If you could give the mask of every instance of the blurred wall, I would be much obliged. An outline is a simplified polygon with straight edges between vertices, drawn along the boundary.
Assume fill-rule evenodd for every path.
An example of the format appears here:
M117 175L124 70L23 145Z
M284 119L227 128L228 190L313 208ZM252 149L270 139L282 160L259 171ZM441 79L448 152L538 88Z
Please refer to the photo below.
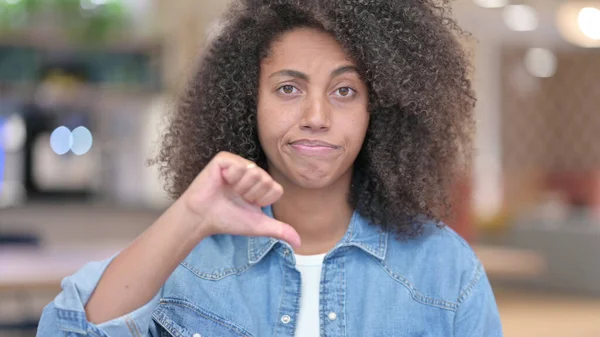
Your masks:
M597 191L595 174L600 170L600 87L597 74L600 74L600 51L571 48L555 50L556 60L556 72L549 78L537 78L528 74L523 62L528 49L517 47L505 47L501 53L502 119L502 160L506 181L506 195L507 207L515 209L527 207L540 199L539 193L555 187L555 175L577 175L587 182L581 187L572 186L576 189L586 191L573 191L573 193L591 193L589 197L582 196L592 204L597 203ZM584 205L586 200L577 200Z

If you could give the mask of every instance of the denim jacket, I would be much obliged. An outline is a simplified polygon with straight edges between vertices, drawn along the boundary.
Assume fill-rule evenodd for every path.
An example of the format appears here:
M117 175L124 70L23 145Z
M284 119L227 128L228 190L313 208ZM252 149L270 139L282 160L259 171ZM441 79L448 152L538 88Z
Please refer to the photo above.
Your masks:
M336 337L383 336L495 337L502 336L501 325L493 293L484 270L472 250L454 231L447 227L440 228L433 224L425 225L422 235L414 239L398 240L392 235L381 231L355 212L344 237L325 257L321 276L320 301L320 335ZM84 307L110 260L90 263L62 282L62 292L44 309L38 329L38 337L73 336L134 336L175 337L294 336L300 301L301 276L295 268L295 255L287 243L272 238L219 235L204 239L175 270L156 296L147 304L126 315L98 325L87 322ZM263 212L273 216L268 206Z

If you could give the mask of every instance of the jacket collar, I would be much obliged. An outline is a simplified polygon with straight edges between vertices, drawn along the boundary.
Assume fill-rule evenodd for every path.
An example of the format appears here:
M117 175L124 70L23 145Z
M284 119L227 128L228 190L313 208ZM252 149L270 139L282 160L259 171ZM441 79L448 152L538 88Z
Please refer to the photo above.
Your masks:
M383 231L362 217L355 211L350 221L347 232L337 245L332 250L347 246L354 246L379 260L385 259L388 239L388 233ZM290 247L287 243L273 238L263 237L248 237L248 256L250 264L254 264L259 262L278 244ZM271 205L262 209L264 214L270 217L273 217Z

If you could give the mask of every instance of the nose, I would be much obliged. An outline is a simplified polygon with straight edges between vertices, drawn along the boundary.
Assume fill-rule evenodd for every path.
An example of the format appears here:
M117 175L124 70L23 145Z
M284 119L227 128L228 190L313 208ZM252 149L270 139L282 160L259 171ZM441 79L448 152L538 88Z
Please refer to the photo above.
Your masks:
M308 100L307 99L307 104L302 118L300 127L304 130L317 131L323 131L328 130L331 126L331 114L330 107L328 102L325 98L319 97L314 97Z

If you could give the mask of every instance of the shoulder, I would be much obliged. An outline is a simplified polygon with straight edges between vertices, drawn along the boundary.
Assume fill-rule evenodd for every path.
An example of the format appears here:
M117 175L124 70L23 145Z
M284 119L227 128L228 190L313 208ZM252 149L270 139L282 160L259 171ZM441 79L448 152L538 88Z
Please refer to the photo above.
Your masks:
M455 310L463 299L485 274L482 266L477 257L467 242L448 226L440 227L433 223L428 223L423 226L422 235L411 239L397 239L390 235L388 239L388 245L383 267L390 276L409 288L415 298L429 304L440 306L447 309Z
M401 239L397 239L390 235L386 257L390 262L401 262L408 259L414 263L418 261L427 262L433 265L442 264L448 266L452 265L455 268L470 268L477 263L477 257L467 242L451 228L446 225L440 226L432 222L429 222L424 224L420 235L413 238Z

